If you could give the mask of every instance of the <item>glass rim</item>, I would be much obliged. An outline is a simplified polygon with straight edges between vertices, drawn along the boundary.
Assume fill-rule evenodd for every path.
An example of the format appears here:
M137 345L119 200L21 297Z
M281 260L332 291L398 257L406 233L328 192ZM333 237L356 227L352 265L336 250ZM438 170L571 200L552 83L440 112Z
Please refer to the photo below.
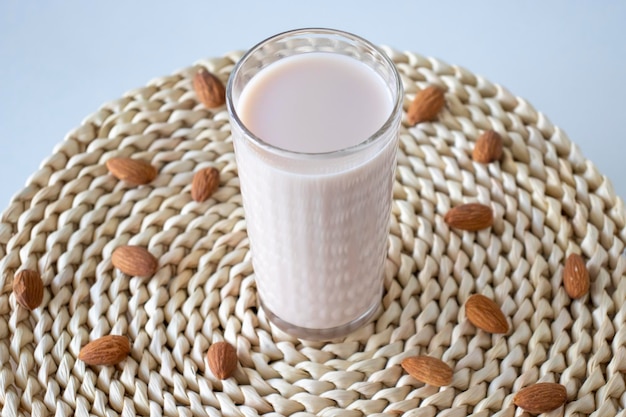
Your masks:
M394 63L389 56L378 47L367 40L355 34L341 30L326 28L311 27L289 30L271 36L261 41L248 50L235 65L229 77L226 88L226 102L227 110L231 119L244 133L246 137L259 147L279 156L312 159L347 156L366 148L375 143L389 131L395 123L395 119L402 109L403 89L401 79ZM393 87L391 91L395 96L391 111L384 123L372 134L364 140L354 145L336 150L317 153L294 151L275 146L261 139L248 129L239 117L234 104L232 95L234 86L234 79L250 57L268 43L285 38L300 36L305 34L339 36L364 45L380 57L386 66L390 68L393 79Z

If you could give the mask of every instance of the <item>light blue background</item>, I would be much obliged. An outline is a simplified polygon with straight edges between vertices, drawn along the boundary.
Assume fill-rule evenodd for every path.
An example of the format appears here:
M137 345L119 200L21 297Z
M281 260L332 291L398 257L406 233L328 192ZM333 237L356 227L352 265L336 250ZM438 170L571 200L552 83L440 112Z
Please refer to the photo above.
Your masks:
M274 33L299 27L322 26L352 31L376 43L435 57L452 64L458 64L527 99L555 124L563 128L591 161L612 180L618 195L626 196L626 2L612 1L356 1L196 1L16 1L0 0L0 210L7 206L12 195L23 187L27 179L67 133L103 103L121 96L125 91L144 85L151 79L190 65L200 58L218 56L232 50L245 49Z

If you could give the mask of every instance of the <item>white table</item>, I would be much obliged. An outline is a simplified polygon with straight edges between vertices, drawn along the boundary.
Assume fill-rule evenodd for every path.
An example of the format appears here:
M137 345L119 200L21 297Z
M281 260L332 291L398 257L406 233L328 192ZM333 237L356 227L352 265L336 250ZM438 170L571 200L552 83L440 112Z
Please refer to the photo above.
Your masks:
M351 31L377 43L436 57L452 64L458 64L525 98L569 134L570 139L579 145L584 155L612 180L617 194L626 199L626 144L626 2L569 2L564 0L547 2L383 1L343 0L304 2L290 0L270 1L134 1L88 2L75 0L60 2L20 2L7 0L0 3L0 210L7 206L12 195L23 187L27 179L67 133L103 103L119 97L127 90L144 85L151 79L189 65L203 57L219 56L234 49L244 49L277 32L300 27L323 26Z

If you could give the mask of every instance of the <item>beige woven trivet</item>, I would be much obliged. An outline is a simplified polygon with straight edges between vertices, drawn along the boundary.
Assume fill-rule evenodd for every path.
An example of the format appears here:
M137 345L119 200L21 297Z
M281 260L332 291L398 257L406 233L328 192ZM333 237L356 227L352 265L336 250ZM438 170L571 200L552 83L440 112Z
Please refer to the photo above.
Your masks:
M624 207L608 182L557 127L525 101L469 71L437 60L386 49L400 70L406 90L405 109L417 90L433 83L446 89L446 107L436 122L402 128L385 285L384 308L373 322L345 339L329 343L300 342L277 330L258 309L226 109L211 112L198 103L190 82L197 66L154 81L99 109L68 135L3 213L0 225L0 402L3 416L119 416L253 416L267 413L350 417L380 413L411 416L518 416L524 414L512 404L515 391L536 381L558 381L567 388L568 404L550 416L626 416L626 260L623 253L626 236ZM130 336L132 355L116 367L91 367L76 359L86 342L109 333ZM477 329L466 320L462 303L473 293L483 293L499 303L513 329L506 335L491 335ZM422 353L441 358L455 370L452 386L437 388L419 383L400 368L402 358ZM126 243L145 246L161 261L158 273L150 279L126 276L111 266L111 252ZM493 228L476 233L451 230L442 219L452 206L476 201L493 206L496 219ZM115 155L145 158L160 170L157 179L148 186L132 187L109 175L104 162ZM15 273L22 268L39 269L46 285L42 306L32 312L18 307L10 288ZM590 294L573 302L562 289L562 264L572 251L584 255L592 278ZM207 368L205 355L211 342L225 339L236 346L241 364L233 379L217 380ZM474 162L470 156L476 139L486 129L494 129L504 137L505 151L502 161L486 165ZM193 172L212 165L221 171L221 187L210 200L198 204L189 196ZM199 62L225 81L241 53Z

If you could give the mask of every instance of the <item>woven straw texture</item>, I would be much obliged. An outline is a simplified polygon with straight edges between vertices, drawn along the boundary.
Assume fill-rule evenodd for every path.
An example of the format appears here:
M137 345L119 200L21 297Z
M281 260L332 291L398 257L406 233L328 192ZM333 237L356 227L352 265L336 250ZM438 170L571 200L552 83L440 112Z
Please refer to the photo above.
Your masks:
M524 100L462 68L416 54L384 48L399 68L405 88L405 110L418 90L434 84L446 90L446 106L434 122L402 126L386 268L384 304L374 321L344 339L327 342L307 342L292 338L270 324L258 306L226 108L207 110L198 102L190 81L200 65L226 80L241 52L205 60L130 92L93 113L59 145L2 214L0 225L0 402L3 416L118 416L250 416L270 414L355 417L376 414L415 416L526 416L512 401L517 390L538 381L560 382L567 388L568 403L549 416L626 416L626 260L623 254L626 236L624 207L609 183L556 126ZM107 334L129 335L132 350L129 357L117 366L88 366L77 359L79 349L91 340ZM507 335L492 335L475 328L465 317L463 302L474 293L486 294L500 305L512 328ZM440 389L418 382L402 370L400 360L420 353L440 358L455 370L452 385ZM159 271L151 278L129 277L111 265L112 250L123 244L143 245L159 259ZM474 233L450 229L442 219L449 209L467 201L491 205L496 219L492 228ZM150 185L135 187L110 176L104 162L118 156L148 159L160 172ZM31 313L18 305L11 289L15 273L24 268L40 270L45 286L43 304ZM564 260L572 252L584 257L592 279L590 293L573 302L561 286ZM211 343L225 339L238 349L239 367L233 377L221 382L210 373L205 356ZM488 128L502 134L505 150L501 161L488 164L473 162L471 155L477 137ZM189 195L194 172L210 165L220 170L220 188L208 201L197 203Z

